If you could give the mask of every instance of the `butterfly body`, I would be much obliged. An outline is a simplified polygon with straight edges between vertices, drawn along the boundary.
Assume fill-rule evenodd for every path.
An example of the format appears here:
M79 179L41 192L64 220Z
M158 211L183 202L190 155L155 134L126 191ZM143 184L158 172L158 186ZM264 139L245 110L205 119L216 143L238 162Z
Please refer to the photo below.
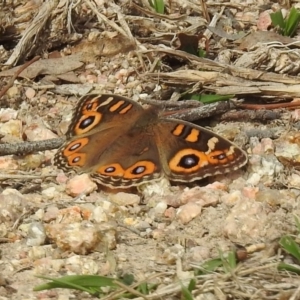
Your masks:
M66 143L60 148L55 156L55 164L64 170L72 169L78 172L88 173L98 182L111 188L121 188L135 186L148 181L166 176L169 180L177 182L189 182L213 175L227 172L238 169L248 161L245 152L227 140L204 128L179 120L160 117L156 109L152 107L145 109L140 105L125 97L108 94L84 96L80 101L66 135L67 139Z

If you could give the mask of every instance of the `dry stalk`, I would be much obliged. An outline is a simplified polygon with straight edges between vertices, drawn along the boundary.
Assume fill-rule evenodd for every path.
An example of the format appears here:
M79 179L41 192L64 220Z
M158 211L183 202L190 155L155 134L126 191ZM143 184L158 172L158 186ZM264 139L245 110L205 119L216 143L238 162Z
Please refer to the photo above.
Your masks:
M89 0L85 0L85 2L95 14L97 17L99 21L99 22L103 21L108 25L124 36L124 37L129 38L127 34L123 28L119 27L116 23L110 20L104 15L99 12L94 4Z
M14 65L22 58L26 56L28 52L31 47L36 41L36 39L40 34L52 13L57 6L59 2L58 0L48 0L50 1L45 1L41 8L40 8L38 13L23 34L22 38L19 41L14 50L12 54L5 64L8 65Z

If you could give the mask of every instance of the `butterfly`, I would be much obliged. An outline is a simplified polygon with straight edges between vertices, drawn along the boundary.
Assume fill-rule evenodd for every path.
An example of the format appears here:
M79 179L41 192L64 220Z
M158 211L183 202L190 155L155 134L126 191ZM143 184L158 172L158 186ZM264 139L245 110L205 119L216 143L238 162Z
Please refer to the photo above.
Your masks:
M144 108L139 104L132 100L122 96L111 94L90 94L81 98L76 109L66 135L66 141L58 150L54 159L55 164L64 171L73 170L79 173L88 173L97 182L110 188L125 188L139 185L152 180L158 180L164 176L173 182L182 183L191 182L209 176L226 173L239 169L247 163L247 156L245 152L228 140L205 128L180 120L161 117L155 107Z

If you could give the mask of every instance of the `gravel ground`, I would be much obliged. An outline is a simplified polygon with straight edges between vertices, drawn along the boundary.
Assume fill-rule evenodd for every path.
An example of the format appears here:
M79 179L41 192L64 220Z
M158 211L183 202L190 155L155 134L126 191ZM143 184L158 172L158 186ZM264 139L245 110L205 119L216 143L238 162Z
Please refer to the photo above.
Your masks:
M44 140L53 139L60 145L70 123L79 95L94 91L119 94L135 100L177 100L180 93L192 87L199 93L211 91L222 94L236 94L235 100L245 100L249 104L292 99L296 100L296 87L300 83L294 59L294 69L282 72L284 66L274 65L269 52L264 52L259 61L249 56L238 62L234 60L246 55L258 55L259 46L252 52L239 47L216 25L210 38L208 60L203 60L182 53L180 45L170 43L175 34L187 27L188 33L195 36L205 31L204 12L209 12L210 17L222 12L221 24L229 22L228 34L232 37L240 31L247 33L264 30L267 9L280 7L265 1L255 1L251 4L243 4L244 10L238 8L238 2L204 5L188 2L182 7L175 1L165 18L154 13L148 7L128 6L128 2L107 5L95 0L95 7L88 1L79 1L80 11L61 3L62 10L49 0L56 15L47 15L52 25L46 44L40 41L41 48L29 53L42 55L45 50L51 54L27 68L25 73L9 85L9 80L16 71L1 69L1 91L8 84L9 89L1 99L0 122L1 145L35 141L34 151L25 155L22 151L0 157L0 299L93 299L93 296L66 289L34 292L33 287L46 281L35 277L39 275L55 277L76 274L94 274L119 277L129 273L134 275L136 282L143 281L158 283L157 294L148 299L180 299L180 283L193 277L194 268L224 252L245 248L249 256L240 266L239 272L223 277L219 274L213 274L198 283L194 299L297 299L297 277L276 270L276 264L284 258L278 248L278 239L285 234L297 234L294 217L300 215L299 199L300 189L299 159L300 155L300 109L256 110L232 110L220 115L218 111L212 117L201 120L201 125L236 143L247 152L249 160L247 165L236 171L211 177L189 185L170 185L168 181L150 182L138 189L111 191L98 186L85 174L65 173L52 164L56 146L41 148ZM5 47L0 55L2 65L16 56L20 66L26 49L16 51L18 46L0 40ZM72 12L79 18L73 25L82 29L80 33L72 35L58 30L62 19L66 28L68 23L65 12ZM29 29L30 5L41 5L35 9L41 12L43 6L39 1L21 2L19 7L8 1L17 14L23 8L29 18L22 21L25 29ZM119 7L130 29L114 17ZM225 64L220 55L230 49L231 60ZM164 101L161 110L165 111L169 103ZM43 30L42 39L47 25L38 23ZM101 14L98 19L93 16L98 9ZM59 50L63 55L59 56L52 50ZM263 71L265 78L256 76ZM12 27L18 28L15 18ZM71 35L77 43L71 44ZM120 28L127 33L120 35ZM16 34L13 41L19 41Z

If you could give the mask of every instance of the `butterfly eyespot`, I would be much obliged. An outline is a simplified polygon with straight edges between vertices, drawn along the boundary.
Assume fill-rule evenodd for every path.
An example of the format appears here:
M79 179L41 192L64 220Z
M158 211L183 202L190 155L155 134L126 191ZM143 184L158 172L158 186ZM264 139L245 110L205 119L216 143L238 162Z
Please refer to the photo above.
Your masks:
M88 127L92 124L93 124L95 120L95 116L90 116L80 122L79 128L82 129L84 129Z
M86 154L84 153L74 153L69 156L68 157L68 165L74 167L81 167L85 164L86 160Z
M116 168L114 167L109 167L105 169L105 173L112 173L116 171Z
M200 159L197 155L193 154L189 154L191 155L184 155L180 160L178 164L178 166L182 167L186 169L188 168L192 168L198 165Z
M74 151L80 147L81 147L82 144L79 142L75 144L74 143L71 147L70 146L68 150L70 151Z
M147 168L143 166L139 166L137 167L134 169L133 169L131 173L133 174L137 174L136 175L144 173L146 169Z
M86 110L91 110L93 106L93 103L88 103L86 106Z
M227 158L227 156L223 153L215 156L213 156L214 159L223 160Z
M78 163L80 161L81 157L78 156L72 159L72 163Z

